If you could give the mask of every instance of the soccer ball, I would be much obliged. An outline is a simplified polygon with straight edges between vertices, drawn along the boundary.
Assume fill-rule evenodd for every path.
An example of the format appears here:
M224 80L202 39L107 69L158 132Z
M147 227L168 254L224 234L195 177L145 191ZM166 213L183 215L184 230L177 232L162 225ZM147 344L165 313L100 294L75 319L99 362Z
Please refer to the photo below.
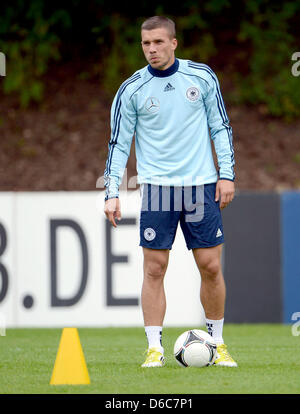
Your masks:
M194 330L189 330L181 334L177 339L174 345L174 355L177 362L180 366L185 367L203 367L208 366L213 364L216 358L217 352L217 347L215 342L213 338L206 332L202 330L196 329L192 329Z

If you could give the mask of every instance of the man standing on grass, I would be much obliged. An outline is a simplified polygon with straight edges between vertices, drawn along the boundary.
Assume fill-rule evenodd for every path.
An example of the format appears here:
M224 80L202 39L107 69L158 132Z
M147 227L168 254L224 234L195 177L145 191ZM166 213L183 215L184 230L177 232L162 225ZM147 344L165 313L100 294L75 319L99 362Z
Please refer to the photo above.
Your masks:
M157 15L146 20L141 27L142 48L149 65L137 71L121 85L113 102L111 114L111 136L105 172L106 193L104 213L115 228L121 217L119 198L119 188L130 151L133 136L135 133L138 180L141 185L142 203L140 222L140 244L143 248L144 264L144 277L141 296L145 330L148 342L148 352L143 367L159 367L164 365L164 351L161 340L166 303L163 281L167 268L169 256L179 221L188 249L192 251L201 276L200 298L205 312L207 329L217 343L217 353L216 366L238 366L228 352L223 340L223 331L225 296L225 285L221 267L221 255L224 239L221 212L234 198L234 154L231 129L215 73L206 65L175 58L177 44L174 21ZM218 173L215 167L211 147L213 141L218 161Z

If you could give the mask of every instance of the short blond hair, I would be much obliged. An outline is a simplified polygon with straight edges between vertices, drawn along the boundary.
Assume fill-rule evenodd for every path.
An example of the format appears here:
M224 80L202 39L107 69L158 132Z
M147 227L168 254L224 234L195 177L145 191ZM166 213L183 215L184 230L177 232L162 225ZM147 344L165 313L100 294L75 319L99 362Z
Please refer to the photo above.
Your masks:
M172 39L176 37L176 33L175 24L171 19L161 16L153 16L144 21L144 22L141 27L141 30L151 30L159 28L166 28L169 33L171 39Z

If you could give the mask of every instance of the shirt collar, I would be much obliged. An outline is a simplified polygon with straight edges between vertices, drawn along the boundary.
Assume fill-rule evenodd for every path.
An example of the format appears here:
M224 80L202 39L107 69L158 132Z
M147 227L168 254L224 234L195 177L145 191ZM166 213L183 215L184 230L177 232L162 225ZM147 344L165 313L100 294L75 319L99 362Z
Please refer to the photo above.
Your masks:
M177 72L179 65L179 61L176 57L175 59L175 62L168 68L165 70L161 70L153 68L149 63L148 68L148 69L150 73L154 76L159 77L165 77L170 76Z

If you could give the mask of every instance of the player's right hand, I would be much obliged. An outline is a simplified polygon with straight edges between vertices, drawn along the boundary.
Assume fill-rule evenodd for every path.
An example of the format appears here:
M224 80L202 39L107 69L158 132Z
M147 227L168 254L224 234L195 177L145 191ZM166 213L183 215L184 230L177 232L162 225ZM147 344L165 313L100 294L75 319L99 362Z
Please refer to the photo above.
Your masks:
M120 203L119 198L112 198L105 201L104 212L107 218L111 223L114 227L118 227L117 226L115 219L121 220L121 218Z

